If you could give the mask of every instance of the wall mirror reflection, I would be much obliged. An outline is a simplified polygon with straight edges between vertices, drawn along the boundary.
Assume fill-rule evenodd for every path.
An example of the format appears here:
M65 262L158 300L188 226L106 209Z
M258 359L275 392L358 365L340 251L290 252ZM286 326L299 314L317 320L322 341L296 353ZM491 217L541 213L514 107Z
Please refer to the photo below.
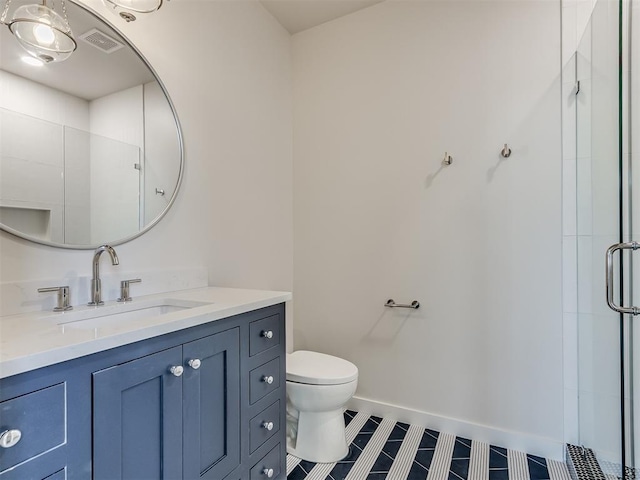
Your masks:
M177 119L163 87L150 67L124 37L102 20L77 4L66 1L66 14L78 48L64 61L47 63L39 62L22 48L8 27L0 24L0 229L37 242L69 248L91 248L104 243L118 244L135 237L157 223L173 202L180 182L183 163L182 141ZM12 0L10 11L30 2Z

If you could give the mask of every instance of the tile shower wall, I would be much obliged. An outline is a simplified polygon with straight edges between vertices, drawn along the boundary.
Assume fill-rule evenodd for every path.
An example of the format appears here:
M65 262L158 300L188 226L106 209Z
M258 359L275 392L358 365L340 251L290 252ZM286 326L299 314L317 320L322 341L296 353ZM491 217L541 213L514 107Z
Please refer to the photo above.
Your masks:
M88 188L78 188L66 198L72 210L66 219L63 211L64 185L63 167L66 161L72 176L87 181L90 169L83 164L88 156L88 145L82 141L69 140L65 149L63 125L86 131L89 126L89 103L85 100L42 85L7 72L0 70L0 108L6 109L2 112L2 136L0 140L3 174L0 178L0 204L4 207L28 208L30 212L47 212L43 222L33 222L22 227L37 237L53 241L64 241L66 225L73 225L69 238L76 238L76 230L87 229ZM8 178L21 178L19 182L6 182Z
M620 445L618 324L617 315L610 311L605 303L604 256L606 248L617 241L618 222L617 115L617 81L618 3L611 1L580 0L563 2L563 160L564 167L563 186L563 255L565 419L565 441L594 448L599 459L618 462ZM576 81L580 81L580 90L578 94Z
M521 448L532 453L561 458L563 441L561 151L560 2L428 2L388 1L293 36L294 82L295 347L315 349L352 360L360 369L358 396L498 430L521 434ZM419 300L422 306L418 311L384 309L387 298L403 303ZM499 156L505 142L514 150L509 160ZM451 166L441 164L446 151L454 159Z
M102 263L104 275L113 274L114 282L124 271L144 271L161 268L169 269L206 266L211 285L292 290L292 193L290 36L257 1L221 2L181 1L179 5L169 5L143 21L128 24L112 14L97 0L86 0L86 4L102 14L135 43L161 77L177 109L184 132L186 159L185 176L179 197L166 218L144 236L117 248L121 263L120 268ZM29 243L0 232L0 282L32 281L60 282L90 273L91 252L54 249ZM118 292L116 282L109 289Z
M563 198L563 328L564 428L565 442L579 445L578 366L578 320L577 299L578 295L577 274L577 200L576 99L576 50L587 26L595 1L589 0L562 0L562 130L563 146L562 150L563 164L562 186Z
M174 140L175 121L167 104L164 100L164 94L157 82L151 82L144 85L145 127L144 125L145 138L144 142L145 150L144 164L146 169L144 187L144 221L147 223L157 217L166 207L169 198L156 194L156 188L168 190L171 186L178 173L176 165L165 160L174 157L178 154L177 144Z
M124 238L137 230L140 222L140 173L133 167L137 163L143 163L145 118L144 117L143 85L139 85L92 100L89 105L90 109L91 148L91 230L91 243L96 244L105 238ZM109 142L106 138L117 140L119 142Z

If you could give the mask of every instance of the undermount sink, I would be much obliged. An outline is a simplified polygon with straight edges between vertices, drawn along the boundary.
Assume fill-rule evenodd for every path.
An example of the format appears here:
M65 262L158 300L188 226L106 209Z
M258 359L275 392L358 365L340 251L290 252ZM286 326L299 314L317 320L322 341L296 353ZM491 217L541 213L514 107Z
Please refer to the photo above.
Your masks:
M146 318L152 318L175 312L211 304L206 302L172 299L159 299L140 302L135 302L90 308L62 313L46 317L46 319L66 328L79 329L91 329L114 326L127 323Z

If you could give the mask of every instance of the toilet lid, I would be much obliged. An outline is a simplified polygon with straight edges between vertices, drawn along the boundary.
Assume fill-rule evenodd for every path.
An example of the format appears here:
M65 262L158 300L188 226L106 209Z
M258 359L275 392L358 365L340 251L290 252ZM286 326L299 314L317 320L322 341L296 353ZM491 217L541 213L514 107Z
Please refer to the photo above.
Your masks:
M306 384L323 385L334 385L348 383L357 379L358 375L358 368L352 363L344 359L321 353L301 350L287 355L286 364L286 376L288 381Z

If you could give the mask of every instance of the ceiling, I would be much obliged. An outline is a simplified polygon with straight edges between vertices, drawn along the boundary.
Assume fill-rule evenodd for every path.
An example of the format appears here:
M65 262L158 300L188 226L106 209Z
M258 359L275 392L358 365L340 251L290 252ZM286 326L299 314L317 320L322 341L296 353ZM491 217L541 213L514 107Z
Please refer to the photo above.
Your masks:
M385 0L260 0L264 7L292 34L305 30L384 1Z
M79 39L83 34L95 28L120 43L127 44L120 35L94 15L71 2L67 2L68 19L77 42L77 49L67 60L38 67L28 66L20 60L26 54L6 26L0 29L0 69L84 99L91 100L134 86L153 81L155 77L133 49L127 46L111 53L106 53ZM24 3L19 0L11 5Z
M125 43L119 35L89 12L68 1L68 17L79 47L68 60L38 68L26 65L19 59L25 54L7 28L0 29L0 69L10 72L87 100L91 100L133 86L151 81L155 78L133 49L124 48L112 54L105 54L78 39L82 34L93 28L97 28L117 41ZM305 30L384 1L385 0L260 0L266 9L292 34ZM16 4L23 4L27 0L17 0Z

